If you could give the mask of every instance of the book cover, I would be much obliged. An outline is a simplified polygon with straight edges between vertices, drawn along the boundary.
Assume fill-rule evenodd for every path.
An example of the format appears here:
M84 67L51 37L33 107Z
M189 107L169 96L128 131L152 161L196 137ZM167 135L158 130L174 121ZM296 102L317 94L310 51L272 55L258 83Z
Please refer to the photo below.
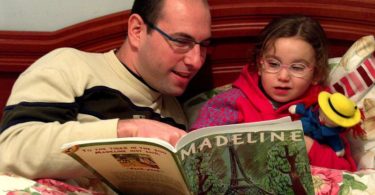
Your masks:
M203 128L189 133L178 142L175 148L166 142L151 138L123 138L74 142L63 146L63 150L99 177L117 192L133 194L139 193L166 194L314 194L311 173L303 136L302 126L300 121L275 120L264 123L250 123Z
M267 126L259 126L252 129L245 127L232 133L223 133L200 138L191 143L186 145L181 149L177 153L180 158L180 163L183 168L185 177L190 185L189 188L194 194L314 194L309 162L303 137L303 131L298 122L286 123Z

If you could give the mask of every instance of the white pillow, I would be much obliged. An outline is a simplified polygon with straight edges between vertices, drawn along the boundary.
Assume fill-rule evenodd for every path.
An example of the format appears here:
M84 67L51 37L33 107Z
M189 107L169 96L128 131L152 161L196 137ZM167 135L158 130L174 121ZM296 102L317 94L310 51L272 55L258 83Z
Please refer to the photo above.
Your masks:
M363 106L363 102L364 98L371 97L375 97L374 80L375 82L375 58L374 54L375 48L375 43L374 36L370 35L361 38L355 42L341 58L339 64L334 66L330 73L328 85L329 85L332 91L337 91L342 93L349 97L354 101L355 101L360 108Z
M375 168L375 86L375 40L373 35L360 38L353 44L337 63L337 58L334 64L329 77L329 85L332 91L337 91L342 93L357 103L358 107L363 111L365 118L361 126L366 131L366 135L362 137L353 137L351 133L348 134L348 138L350 142L353 156L357 164L359 169L368 168Z

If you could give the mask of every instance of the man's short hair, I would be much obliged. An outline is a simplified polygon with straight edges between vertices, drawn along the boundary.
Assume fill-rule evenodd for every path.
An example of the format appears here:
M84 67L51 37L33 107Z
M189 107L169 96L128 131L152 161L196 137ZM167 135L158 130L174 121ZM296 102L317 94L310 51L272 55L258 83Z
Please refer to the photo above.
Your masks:
M141 16L143 20L144 20L152 24L156 24L158 20L161 16L162 12L165 2L165 0L135 0L132 7L131 14L137 14ZM207 0L202 0L202 1L208 8L208 4ZM194 1L198 1L196 0L191 0Z
M143 20L145 20L153 24L156 23L160 16L165 0L135 0L131 11L131 14L137 14L141 16Z

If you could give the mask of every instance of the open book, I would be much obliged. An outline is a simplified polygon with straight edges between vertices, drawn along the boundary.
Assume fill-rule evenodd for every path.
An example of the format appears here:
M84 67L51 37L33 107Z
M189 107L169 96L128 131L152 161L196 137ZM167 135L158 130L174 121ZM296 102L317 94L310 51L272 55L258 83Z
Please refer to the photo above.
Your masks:
M314 194L309 162L304 142L301 121L295 121L291 122L289 117L281 119L254 123L249 123L202 128L189 133L180 139L175 147L164 141L151 138L121 138L74 142L63 145L63 151L78 161L105 182L118 193L125 194L136 194L140 193L151 194Z

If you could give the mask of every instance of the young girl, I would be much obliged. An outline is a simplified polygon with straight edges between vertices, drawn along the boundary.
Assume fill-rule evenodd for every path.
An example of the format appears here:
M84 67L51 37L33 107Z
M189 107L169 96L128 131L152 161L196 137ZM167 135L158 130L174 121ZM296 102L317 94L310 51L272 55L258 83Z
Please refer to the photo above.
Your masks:
M318 93L324 90L324 85L329 73L327 44L325 33L320 24L311 18L304 16L287 16L272 20L263 30L259 36L259 40L255 46L251 63L245 66L240 75L233 84L233 88L210 99L202 108L197 119L193 124L191 129L195 129L203 127L238 123L251 122L274 119L289 115L288 107L298 103L303 103L308 106L316 102ZM356 171L356 165L351 155L347 140L342 135L345 145L345 149L347 152L344 157L338 157L332 149L327 145L320 144L309 137L305 136L306 145L311 165L352 171Z

